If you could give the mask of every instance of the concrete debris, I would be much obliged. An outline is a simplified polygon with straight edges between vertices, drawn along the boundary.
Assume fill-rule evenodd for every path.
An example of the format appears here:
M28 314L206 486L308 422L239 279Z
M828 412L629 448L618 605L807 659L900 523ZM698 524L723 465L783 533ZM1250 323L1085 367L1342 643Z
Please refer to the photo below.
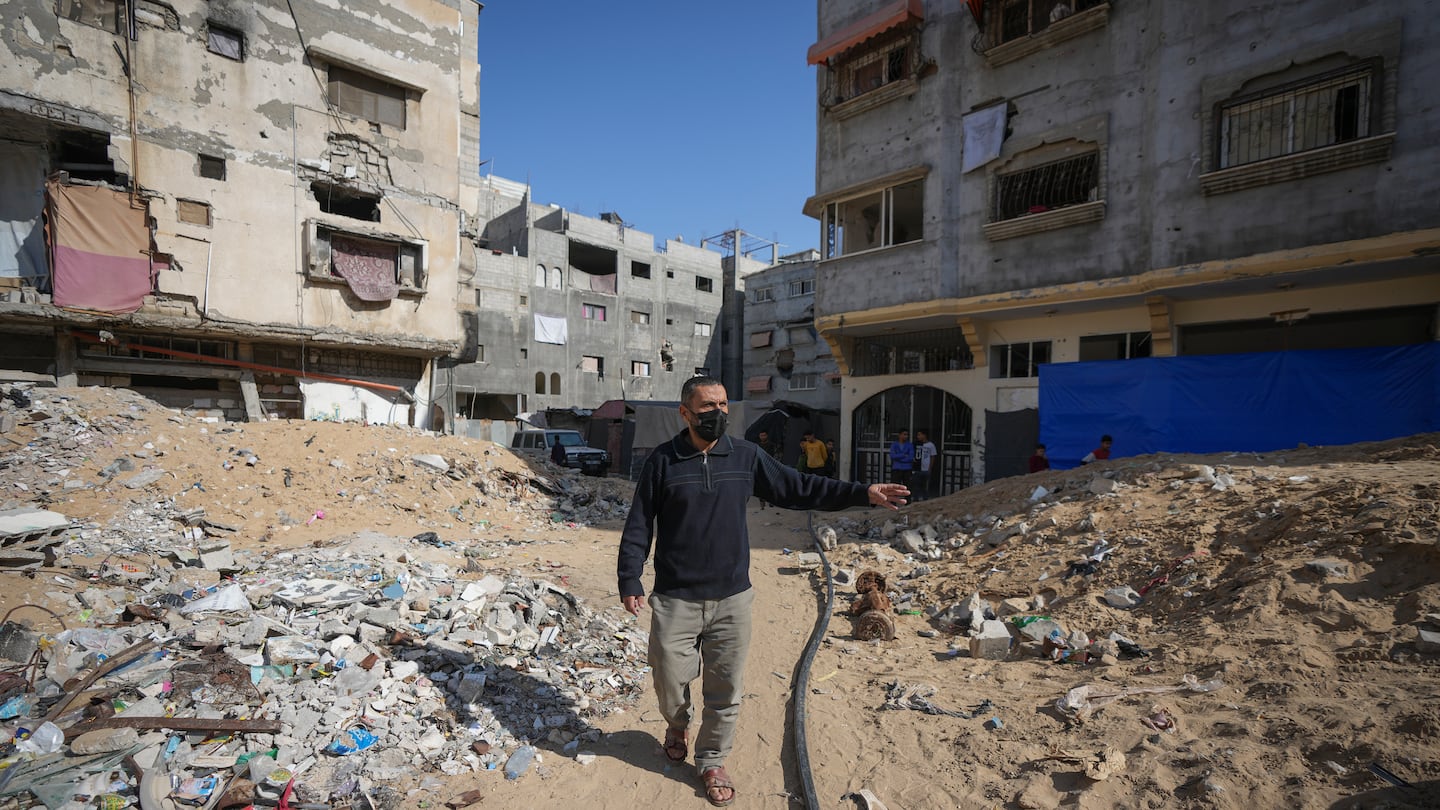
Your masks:
M1004 623L997 620L985 620L978 632L969 639L970 657L978 659L1003 660L1009 656L1012 640L1009 630Z
M1347 578L1350 574L1350 564L1342 560L1331 558L1324 558L1307 561L1306 567L1313 572L1327 578Z
M527 545L526 526L580 527L625 516L629 503L609 488L563 473L548 478L430 456L377 457L372 464L331 465L341 499L382 499L397 481L422 479L435 489L473 485L429 531L406 539L368 530L280 552L231 546L232 528L207 518L185 494L204 489L204 479L166 470L166 454L191 455L212 442L234 469L205 466L206 475L274 475L273 489L291 475L238 443L244 429L202 422L120 389L112 393L122 407L101 414L87 412L61 391L0 385L0 412L25 425L27 444L0 439L0 536L5 560L48 549L59 561L50 603L65 625L30 610L0 625L0 659L34 663L32 680L0 681L0 743L19 727L37 729L45 719L72 738L69 757L84 767L64 776L62 804L77 792L71 782L103 772L123 775L108 786L135 805L146 791L115 764L127 754L163 778L149 782L156 801L178 801L171 785L218 795L247 760L267 763L249 780L258 792L277 768L301 777L289 802L351 807L399 806L359 800L367 786L430 771L456 775L501 770L513 752L528 743L579 746L600 741L593 719L628 709L645 691L647 635L623 618L594 612L558 582L485 565L496 544ZM90 485L124 505L107 524L79 524L33 504L61 502L87 458L110 458L128 446ZM165 413L190 440L153 435L143 445L127 435L140 411ZM324 509L308 507L293 516L273 509L275 531L323 519ZM513 517L503 529L471 517L466 505L479 502ZM6 796L37 781L16 770ZM258 496L240 519L260 515ZM201 749L216 729L231 733ZM78 760L80 751L116 760ZM283 781L268 801L277 805Z
M1113 478L1100 477L1093 478L1088 487L1090 492L1095 495L1103 495L1114 492L1120 486Z
M1104 596L1106 603L1112 607L1121 608L1128 608L1138 606L1142 600L1141 595L1132 588L1127 585L1111 588L1105 591Z

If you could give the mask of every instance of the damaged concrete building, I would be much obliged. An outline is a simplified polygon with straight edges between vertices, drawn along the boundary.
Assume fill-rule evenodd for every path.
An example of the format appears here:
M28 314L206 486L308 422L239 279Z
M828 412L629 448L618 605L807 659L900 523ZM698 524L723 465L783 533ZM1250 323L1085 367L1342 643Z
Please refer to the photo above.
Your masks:
M341 7L312 0L250 3L194 0L18 0L6 4L0 80L0 365L5 377L55 383L126 385L168 404L221 418L298 417L431 425L434 360L463 350L459 304L474 251L466 211L474 211L478 193L478 4L469 0L362 1Z
M737 353L722 351L722 338L737 340L738 331L723 325L740 317L732 304L736 258L673 238L657 245L655 237L626 223L617 212L588 217L555 205L534 202L527 185L493 177L483 179L478 212L484 223L475 260L473 304L463 314L471 357L441 362L440 372L456 432L504 441L505 422L525 413L568 408L592 409L613 400L674 400L684 380L695 374L715 374L738 391L742 372ZM738 260L743 275L768 265L743 257Z
M1440 114L1431 89L1440 77L1439 21L1427 2L1149 2L1078 0L826 0L818 4L818 39L807 53L817 72L817 190L804 209L821 223L822 256L817 270L816 325L842 370L842 431L854 447L854 463L841 473L866 480L883 478L887 446L899 430L928 427L943 456L938 482L944 492L1004 474L1022 473L1043 419L1041 371L1061 373L1065 364L1162 368L1155 360L1218 358L1200 382L1217 399L1235 389L1240 354L1431 346L1440 302ZM1081 439L1051 458L1073 462L1109 429L1098 411ZM1289 410L1292 419L1320 409L1362 386L1343 382ZM1142 414L1114 431L1123 455L1144 452ZM1328 423L1384 422L1384 409L1364 419L1327 418Z

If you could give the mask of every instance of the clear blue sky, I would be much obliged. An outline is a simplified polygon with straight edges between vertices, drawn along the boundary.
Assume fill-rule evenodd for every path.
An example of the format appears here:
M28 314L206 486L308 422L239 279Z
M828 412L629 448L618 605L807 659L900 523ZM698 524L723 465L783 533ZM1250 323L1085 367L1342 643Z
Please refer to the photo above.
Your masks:
M659 241L681 235L690 243L735 227L783 243L782 254L817 246L819 223L801 213L804 200L814 192L815 68L806 64L805 51L815 41L816 7L813 0L744 0L722 3L623 0L609 4L584 1L488 0L480 16L481 160L492 160L481 171L532 184L535 202L557 204L589 217L610 210Z

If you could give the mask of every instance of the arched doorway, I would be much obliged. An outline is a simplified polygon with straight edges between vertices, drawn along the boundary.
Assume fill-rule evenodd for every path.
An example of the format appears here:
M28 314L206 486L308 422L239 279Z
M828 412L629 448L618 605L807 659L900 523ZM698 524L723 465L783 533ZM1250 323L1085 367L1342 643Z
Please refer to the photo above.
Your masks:
M874 395L855 408L852 413L852 478L857 481L876 482L887 480L889 469L889 447L901 429L910 430L912 437L917 429L927 430L939 453L930 484L932 495L948 494L971 485L971 440L972 410L962 400L938 388L917 385L892 388Z

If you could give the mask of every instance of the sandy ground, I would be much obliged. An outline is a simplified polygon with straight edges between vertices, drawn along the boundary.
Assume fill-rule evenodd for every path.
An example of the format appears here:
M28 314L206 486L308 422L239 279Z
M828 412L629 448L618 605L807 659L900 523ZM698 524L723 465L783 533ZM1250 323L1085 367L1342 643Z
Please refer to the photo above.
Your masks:
M915 612L896 614L894 641L857 641L846 613L854 589L841 587L807 687L808 748L819 807L863 807L845 794L867 788L890 808L1440 807L1440 657L1417 644L1427 614L1440 613L1440 436L1426 435L1376 444L1202 457L1148 456L1009 479L891 512L864 509L816 517L840 530L832 560L847 570L879 570ZM317 543L363 529L405 538L426 530L482 553L485 568L539 572L562 580L593 608L621 615L613 571L620 519L580 527L542 519L516 500L534 496L496 483L544 469L489 443L399 429L330 423L205 424L126 393L83 389L67 404L87 416L70 451L85 458L50 476L99 483L98 471L123 454L168 474L146 490L5 487L1 502L40 504L105 528L160 500L235 526L235 545L267 552ZM792 717L797 664L823 605L823 581L791 552L811 548L807 514L757 508L750 510L756 621L739 734L728 768L738 784L738 807L783 808L801 804ZM604 734L587 766L542 743L542 766L512 783L496 772L408 782L414 806L436 807L471 789L481 791L480 806L559 808L581 803L604 810L706 806L692 766L668 764L656 740L665 727L648 693L629 710L592 720ZM1032 652L997 661L971 659L964 635L943 616L930 616L978 593L997 606L1004 599L1044 599L1042 614L1098 638L1117 631L1152 654L1108 664L1057 663ZM1080 722L1055 707L1071 688L1179 687L1186 677L1223 683L1217 690L1124 696ZM880 538L887 519L907 527L933 526L942 542L940 559L916 561ZM891 684L932 686L931 702L973 718L885 707ZM0 610L46 599L47 579L5 572ZM40 425L22 424L0 441L0 453L47 453ZM1110 608L1101 596L1111 586L1141 587L1168 572L1136 608ZM435 475L405 461L415 453L443 454L454 475ZM1091 575L1064 576L1102 541L1113 549ZM1024 521L1028 530L992 548L982 529L998 518L1001 528ZM576 478L605 495L629 498L629 483ZM1392 788L1368 770L1375 762L1416 787ZM1306 564L1322 558L1344 562L1341 576L1322 576ZM1197 479L1202 464L1228 480L1224 490ZM1108 473L1118 485L1106 495L1091 492L1093 480ZM1145 725L1156 715L1171 719L1169 730ZM1032 502L1037 485L1052 493Z

